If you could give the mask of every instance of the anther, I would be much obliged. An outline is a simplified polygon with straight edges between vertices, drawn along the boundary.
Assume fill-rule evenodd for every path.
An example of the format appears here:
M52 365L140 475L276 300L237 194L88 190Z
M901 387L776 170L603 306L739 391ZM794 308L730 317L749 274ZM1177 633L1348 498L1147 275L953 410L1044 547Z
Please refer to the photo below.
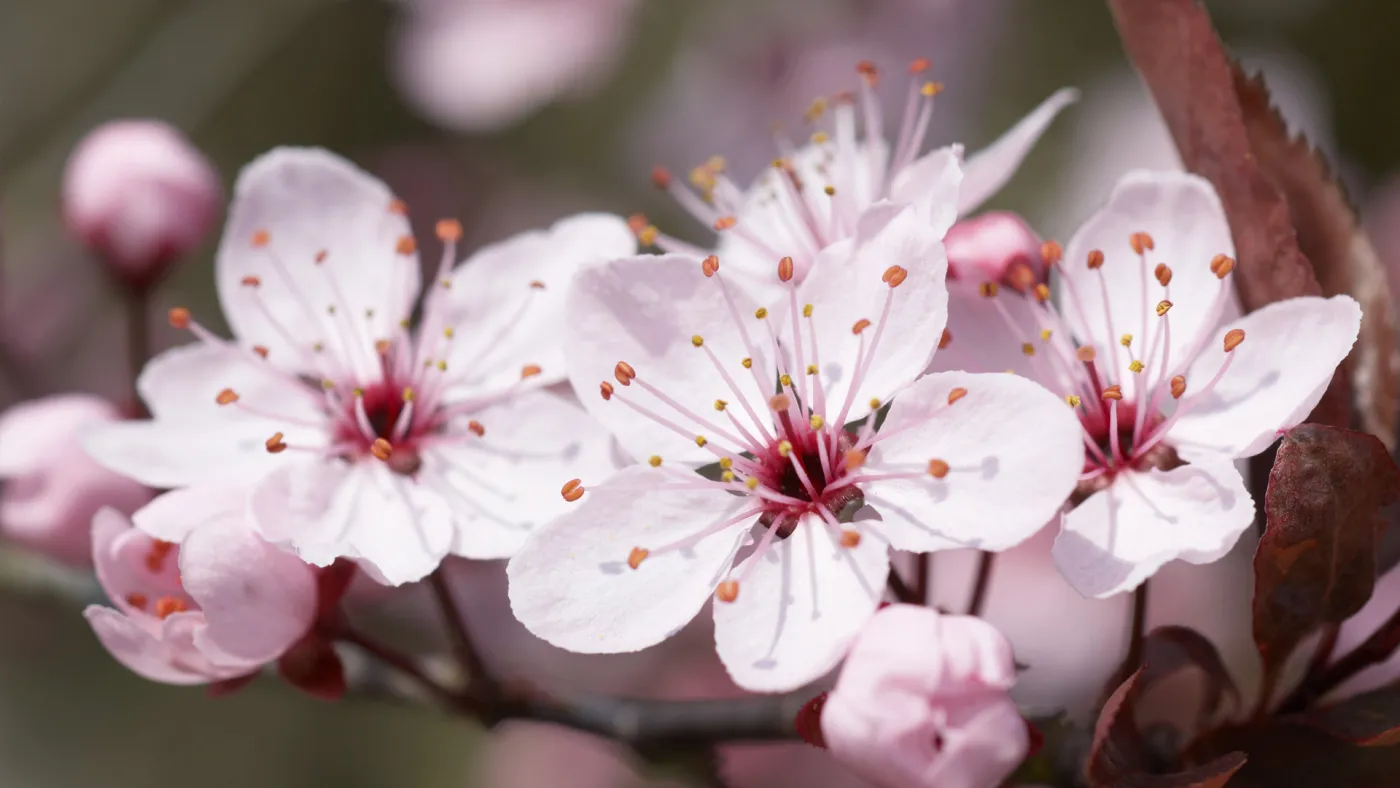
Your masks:
M697 435L695 438L695 442L698 447L703 447L707 445L708 441L706 437L702 435Z
M927 58L917 58L909 63L909 72L911 75L923 73L925 71L930 67L931 63Z
M1031 343L1027 342L1022 344L1021 349L1024 355L1028 357L1035 355L1035 346Z
M314 262L318 265L322 264L328 257L328 251L324 249L320 249L314 256Z
M702 271L706 277L711 277L719 270L719 258L715 255L711 255L702 260Z
M1155 245L1151 235L1145 232L1133 232L1130 237L1130 246L1136 254L1141 255L1147 251L1155 249Z
M259 276L249 275L242 277L241 282L242 285L247 287L256 288L262 284Z
M1181 375L1177 375L1172 378L1170 382L1170 388L1171 394L1174 399L1179 399L1186 392L1186 381L1185 377Z
M184 601L174 597L166 596L157 599L155 605L155 614L159 619L163 620L174 614L188 611L189 607Z
M1220 279L1224 279L1233 269L1235 265L1235 260L1223 254L1219 254L1214 257L1210 265L1211 271Z
M754 490L759 486L759 482L758 477L750 476L745 479L744 485L750 490Z
M435 229L437 237L444 242L455 242L460 241L463 231L461 223L454 219L442 219L437 222Z
M145 594L137 593L130 593L125 596L125 601L132 607L139 610L144 610L148 602L148 598Z
M1104 389L1101 396L1105 400L1122 400L1123 396L1121 388L1121 385L1115 384Z
M960 387L956 387L949 392L947 399L947 403L951 405L966 396L968 392L967 388Z
M792 380L790 375L785 373L779 376L779 381L781 386L790 388L792 385Z
M652 455L648 460L649 465L652 467L660 467L662 464L662 457L658 455Z
M653 166L651 173L651 180L654 187L662 190L666 189L671 185L672 179L671 173L665 167L659 166Z
M1164 299L1157 304L1156 309L1156 314L1160 317L1166 315L1173 305L1171 301Z
M1168 286L1172 278L1172 271L1170 267L1164 263L1158 263L1154 270L1154 274L1160 285L1164 287Z
M868 404L871 410L878 410L881 406L881 401L877 398L872 398Z
M1072 408L1077 408L1081 403L1081 398L1075 394L1065 395L1065 402Z
M277 432L265 441L265 447L268 452L274 454L282 452L287 448L287 444L283 440L284 436L282 432Z
M778 262L778 276L781 282L788 282L793 278L794 272L794 264L792 258L785 256Z
M1134 359L1130 364L1129 369L1136 374L1143 372L1144 366L1143 361Z
M624 361L619 361L615 366L614 372L616 380L624 386L629 386L631 382L636 376L635 370L631 365Z
M727 402L721 399L716 399L714 402L714 409L721 412L725 410L727 406Z
M1047 284L1042 283L1038 283L1034 289L1035 296L1038 302L1043 303L1048 302L1051 296L1051 292Z
M1047 240L1041 244L1040 252L1042 260L1047 266L1052 266L1061 262L1063 258L1063 249L1059 242L1052 240Z
M396 215L407 216L409 211L407 204L401 199L395 198L390 200L388 208L389 212Z
M770 409L776 412L785 412L791 405L791 398L786 394L777 394L770 397L769 402Z
M1008 275L1008 281L1011 286L1019 292L1024 293L1029 292L1035 283L1035 275L1030 266L1024 263L1016 263L1011 266Z
M565 483L561 489L561 495L566 502L574 502L580 499L583 495L585 491L580 479L576 478Z
M720 459L719 464L721 468L727 470L731 468L733 464L733 458L725 457Z
M474 420L470 420L467 426L467 430L479 437L483 437L485 432L484 427L479 421Z
M853 471L863 466L868 455L868 451L851 449L845 452L843 459L843 465L847 471Z
M871 321L865 318L861 318L854 323L852 327L852 333L855 335L859 335L860 333L871 325Z
M863 60L858 63L856 67L857 72L873 87L876 83L878 79L878 70L872 62L867 60Z
M692 345L697 348L703 347L704 342L704 338L700 335L693 335L691 339Z
M395 247L396 252L401 255L412 255L416 250L416 240L411 236L405 235L398 238Z
M937 479L941 479L946 477L950 470L949 464L945 461L938 459L930 459L927 470L930 476Z
M891 288L895 288L902 284L907 278L908 274L907 269L896 265L888 268L882 276L882 281L886 282Z
M836 191L835 186L827 185L823 187L823 191L828 197L836 195Z
M1119 338L1119 343L1124 347L1130 347L1132 343L1133 339L1133 334L1124 334Z
M735 481L736 477L732 470L723 470L721 474L721 480L725 483L731 483Z
M802 312L803 316L809 318L813 315L813 305L809 303L804 305Z
M602 397L605 401L610 400L614 392L614 387L610 382L604 381L600 383L600 392Z
M858 531L848 529L842 531L840 538L840 543L843 548L851 549L856 547L860 544L861 536Z
M952 340L952 333L945 327L942 332L938 346L938 349L946 349L950 344Z
M760 320L765 319L768 315L768 310L764 307L760 307L756 309L754 314L755 318Z
M254 248L261 248L267 246L270 241L270 234L266 229L261 229L254 232L251 237L251 243Z
M1096 357L1096 349L1092 346L1082 346L1077 348L1075 353L1077 360L1083 363L1089 363L1094 361Z
M979 287L979 291L980 295L987 298L991 298L997 296L999 289L999 284L993 281L983 282Z
M717 231L725 231L733 228L737 223L737 218L731 215L719 217L713 224L713 229Z
M1054 334L1050 328L1045 328L1041 330L1039 335L1042 341L1048 342Z
M731 603L736 600L739 592L739 585L738 581L732 580L726 580L718 584L716 591L716 596L719 601L727 603Z
M542 290L546 289L546 283L540 280L532 280L529 284L530 289Z
M1239 346L1245 339L1245 332L1241 329L1236 328L1229 331L1224 338L1224 348L1226 352L1231 352Z
M791 442L787 440L781 440L777 446L778 452L780 456L786 458L792 453L793 448Z
M812 430L820 430L825 424L824 418L818 414L812 414L809 420Z
M635 547L630 551L627 562L631 569L636 570L649 555L649 551L643 548Z
M187 329L191 321L191 314L188 309L181 307L176 307L169 310L168 315L168 321L170 326L177 329Z
M255 345L252 349L254 353L265 359L268 357L269 349L265 346L259 345Z
M393 448L389 441L383 438L377 438L371 445L370 452L376 459L386 462L393 456Z
M945 86L940 82L925 82L920 88L920 94L926 97L931 97L935 96L943 91Z
M225 406L236 402L240 399L238 395L232 388L225 388L218 393L216 397L216 403L221 406Z
M1089 269L1093 270L1101 268L1104 265L1105 259L1104 253L1100 250L1095 249L1090 251L1087 256L1086 264Z
M818 368L816 364L808 364L806 368L806 375L813 376L818 374Z
M747 369L752 368L753 362L751 358L747 357L741 360L741 365Z

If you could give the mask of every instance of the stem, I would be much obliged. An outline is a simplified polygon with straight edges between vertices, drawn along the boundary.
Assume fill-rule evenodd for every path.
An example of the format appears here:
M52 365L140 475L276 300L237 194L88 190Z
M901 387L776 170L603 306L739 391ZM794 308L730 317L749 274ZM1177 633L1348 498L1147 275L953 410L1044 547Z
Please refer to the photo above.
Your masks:
M987 551L982 551L979 556L979 561L967 611L967 616L979 616L982 611L989 586L993 568L995 554Z
M919 597L915 589L907 584L895 568L891 566L887 582L888 588L897 602L908 604L923 604L924 600Z
M437 601L457 659L466 676L468 689L493 695L498 689L494 680L487 671L471 639L465 619L448 583L441 567L429 575L429 585Z
M127 362L135 412L137 417L144 417L148 415L145 406L137 389L137 385L141 372L151 355L148 306L150 299L150 289L143 288L130 290L125 298L127 338Z
M932 572L932 553L921 553L916 556L916 573L914 590L920 604L927 605L931 604L930 596Z
M1124 674L1129 675L1142 665L1144 657L1146 620L1149 581L1144 580L1134 592L1130 636L1127 653L1124 664Z
M1278 714L1286 714L1302 711L1324 695L1364 669L1387 659L1400 645L1400 609L1397 609L1371 636L1358 647L1318 673L1306 676L1290 694L1279 705Z
M425 691L449 707L460 707L460 699L452 691L438 683L426 674L415 660L345 625L336 632L336 639L354 646L412 679Z

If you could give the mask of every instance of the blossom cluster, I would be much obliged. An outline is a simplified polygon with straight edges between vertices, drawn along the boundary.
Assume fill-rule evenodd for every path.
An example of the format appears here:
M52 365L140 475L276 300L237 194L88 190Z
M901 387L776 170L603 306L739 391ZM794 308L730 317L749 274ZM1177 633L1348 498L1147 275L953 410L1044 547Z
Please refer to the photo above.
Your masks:
M1240 317L1232 285L1233 246L1221 203L1206 180L1174 172L1130 172L1066 245L1042 240L1015 215L968 216L1001 186L1073 93L1059 92L985 151L967 156L959 145L922 151L938 87L916 62L900 134L885 138L873 66L862 63L857 91L813 106L811 140L788 144L746 191L715 158L689 172L689 187L659 167L652 180L719 236L709 247L683 241L638 218L586 213L478 250L459 263L460 224L436 223L437 263L423 269L405 204L376 178L326 150L278 148L246 166L236 184L213 272L229 338L186 308L171 309L167 320L194 340L152 358L137 383L149 419L124 420L74 401L61 430L18 408L0 422L0 447L43 443L29 436L67 431L97 464L76 481L71 450L6 462L5 520L23 524L25 511L70 521L83 500L55 485L121 485L125 511L90 511L93 564L115 607L89 607L91 627L116 658L147 679L182 684L236 681L315 646L339 591L326 578L348 564L389 587L425 579L449 556L507 560L513 614L540 639L577 653L622 653L657 645L709 608L719 657L738 686L763 693L800 689L846 663L822 716L826 742L853 767L886 785L996 785L1027 750L1026 726L1007 694L1016 677L1010 644L984 621L906 606L880 610L898 557L958 548L1002 552L1055 525L1054 561L1070 585L1092 598L1130 592L1170 560L1206 563L1222 557L1254 519L1255 506L1236 466L1308 416L1358 335L1361 310L1348 296L1295 298ZM142 259L167 255L122 239Z

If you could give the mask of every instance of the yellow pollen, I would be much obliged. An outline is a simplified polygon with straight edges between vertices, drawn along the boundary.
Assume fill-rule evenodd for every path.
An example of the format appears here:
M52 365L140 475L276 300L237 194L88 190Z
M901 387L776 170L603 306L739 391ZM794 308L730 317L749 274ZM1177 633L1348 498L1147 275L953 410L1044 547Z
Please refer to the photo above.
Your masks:
M449 340L453 339L455 335L455 329L452 327L445 327L443 331L444 337Z
M1040 334L1040 338L1044 341L1049 341L1052 336L1052 330L1047 328L1041 330Z
M869 402L869 407L873 410L878 410L882 405L881 401L877 398L872 398Z
M328 379L323 379L321 383L323 389L328 391L336 389L336 384L332 381Z
M1141 373L1144 367L1143 362L1139 360L1133 360L1129 366L1130 370L1134 373Z
M721 475L721 480L726 483L731 483L735 481L735 474L730 470L724 470Z
M763 307L759 307L754 314L755 318L762 320L766 318L768 314L768 310Z
M814 364L809 364L806 369L806 372L809 376L818 374L818 367Z
M788 457L792 451L792 443L786 440L783 440L778 443L778 451L781 457Z
M786 373L780 376L780 382L782 386L787 387L792 387L792 381L791 376Z
M830 135L823 131L817 131L811 135L811 142L818 145L826 143L830 140Z
M695 439L696 446L702 447L707 446L708 440L702 435L697 435Z
M1081 403L1081 398L1071 393L1070 395L1066 395L1065 400L1070 407L1077 408Z
M402 399L406 402L414 400L416 395L415 390L411 387L405 387L402 392Z
M812 414L809 420L812 429L816 430L820 430L825 424L824 418L818 414Z
M920 91L921 95L931 98L943 91L944 87L943 83L933 82L926 82L921 86Z
M757 477L751 476L745 479L745 486L750 490L756 489L759 484Z
M998 294L999 288L998 283L991 281L982 283L979 287L979 291L982 296L989 298L994 297Z
M357 387L352 389L352 395L356 398L362 398L365 394L365 389Z
M1120 338L1120 344L1125 347L1130 347L1133 340L1133 335L1129 334L1123 334Z
M751 358L747 358L742 359L741 363L744 368L752 368L753 362Z
M1035 285L1034 292L1037 301L1043 303L1049 301L1051 294L1049 287L1043 283Z
M823 188L824 193L830 196L834 196L836 192L835 186L828 185Z
M731 468L733 464L732 458L726 457L720 459L719 464L721 468L727 470Z
M703 346L704 340L702 336L698 335L693 335L691 339L692 345L698 348Z
M714 410L723 412L727 406L727 402L721 399L716 399L714 402Z
M643 246L653 246L659 234L659 229L654 225L645 225L637 234L638 241Z
M319 342L315 342L312 346L313 351L318 353L323 351L324 347L323 343Z
M813 305L809 303L804 305L802 312L804 317L811 317L813 310Z
M1159 317L1166 315L1173 305L1169 300L1161 300L1156 307L1156 312Z
M658 467L662 465L662 460L661 456L657 455L652 455L648 460L650 467Z
M1031 343L1027 342L1022 344L1022 350L1023 354L1029 357L1035 355L1035 346Z
M447 368L447 362L444 360L439 360L436 364L437 369L441 372L445 372ZM522 370L522 377L525 376Z

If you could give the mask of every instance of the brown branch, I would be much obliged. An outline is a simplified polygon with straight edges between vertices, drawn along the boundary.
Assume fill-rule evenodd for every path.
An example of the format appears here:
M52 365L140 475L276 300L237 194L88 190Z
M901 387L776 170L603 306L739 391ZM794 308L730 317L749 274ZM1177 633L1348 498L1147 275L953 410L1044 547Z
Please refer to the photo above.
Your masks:
M989 588L995 558L995 554L987 551L982 551L979 555L979 559L973 586L967 610L967 616L980 616L985 603L986 596Z
M1400 647L1400 609L1397 609L1366 641L1325 669L1306 676L1279 705L1278 714L1302 712L1327 693L1366 668L1384 661Z
M468 689L474 695L488 698L496 693L498 689L496 681L487 670L476 649L470 635L466 620L440 567L429 576L428 583L437 601L447 630L453 645L453 650L466 676Z
M920 597L916 589L910 586L893 566L891 566L887 582L888 589L894 597L897 602L918 605L925 604L925 600Z

